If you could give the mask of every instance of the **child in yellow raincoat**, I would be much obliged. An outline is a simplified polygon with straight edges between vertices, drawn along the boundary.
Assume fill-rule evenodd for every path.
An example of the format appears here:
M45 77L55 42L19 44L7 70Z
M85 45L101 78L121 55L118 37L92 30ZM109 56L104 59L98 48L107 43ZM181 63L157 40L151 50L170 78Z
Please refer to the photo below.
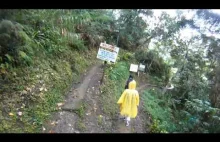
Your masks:
M126 116L126 126L130 126L129 125L130 118L135 118L137 115L139 103L139 94L137 90L135 90L136 88L136 82L137 81L133 80L129 83L129 88L124 91L119 99L117 103L118 104L120 105L120 113L122 116Z

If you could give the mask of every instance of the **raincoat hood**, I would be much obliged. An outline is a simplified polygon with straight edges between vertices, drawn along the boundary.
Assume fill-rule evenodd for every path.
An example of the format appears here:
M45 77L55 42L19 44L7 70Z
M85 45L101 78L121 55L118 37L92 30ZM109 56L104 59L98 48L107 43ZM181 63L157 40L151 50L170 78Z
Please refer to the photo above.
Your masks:
M130 82L129 85L129 89L136 89L136 81L134 80Z

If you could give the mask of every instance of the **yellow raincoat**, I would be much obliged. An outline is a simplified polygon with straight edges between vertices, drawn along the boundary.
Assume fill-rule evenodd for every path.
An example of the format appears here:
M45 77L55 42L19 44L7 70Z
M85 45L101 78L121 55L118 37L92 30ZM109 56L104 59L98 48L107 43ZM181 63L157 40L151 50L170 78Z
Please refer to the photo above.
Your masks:
M139 94L137 90L135 90L136 88L136 81L134 80L129 83L129 89L126 89L122 94L117 103L118 104L120 105L120 113L123 117L124 116L132 118L135 118L137 116L137 112L138 110L137 106L139 106Z

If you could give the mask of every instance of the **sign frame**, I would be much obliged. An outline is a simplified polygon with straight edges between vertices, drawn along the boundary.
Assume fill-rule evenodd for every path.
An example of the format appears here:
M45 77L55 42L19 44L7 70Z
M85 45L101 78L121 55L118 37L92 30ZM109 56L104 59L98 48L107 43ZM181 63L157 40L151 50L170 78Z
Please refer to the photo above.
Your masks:
M118 56L119 49L120 48L109 44L104 43L100 43L100 46L97 54L97 58L102 60L110 62L115 63Z
M129 71L132 72L138 72L138 65L134 64L130 64L130 68Z
M140 63L138 69L140 71L144 72L145 70L145 65L144 65Z

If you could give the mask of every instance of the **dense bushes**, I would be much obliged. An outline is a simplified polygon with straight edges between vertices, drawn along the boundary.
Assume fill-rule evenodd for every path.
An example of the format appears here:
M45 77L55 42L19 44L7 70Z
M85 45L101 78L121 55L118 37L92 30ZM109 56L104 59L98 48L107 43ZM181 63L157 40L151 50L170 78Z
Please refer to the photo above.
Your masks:
M170 78L170 71L171 67L165 63L163 59L160 56L159 58L158 52L153 50L147 51L143 49L141 49L135 52L135 57L138 62L143 64L147 67L145 67L145 72L147 72L152 75L156 76L162 79L165 84L167 84Z
M25 44L21 34L22 34L22 30L19 26L18 24L13 24L11 21L7 20L2 20L0 23L0 56L2 59L2 63L6 63L6 62L14 64L12 65L16 65L18 64L19 56L19 50L20 46L24 45ZM24 55L23 53L22 55Z

